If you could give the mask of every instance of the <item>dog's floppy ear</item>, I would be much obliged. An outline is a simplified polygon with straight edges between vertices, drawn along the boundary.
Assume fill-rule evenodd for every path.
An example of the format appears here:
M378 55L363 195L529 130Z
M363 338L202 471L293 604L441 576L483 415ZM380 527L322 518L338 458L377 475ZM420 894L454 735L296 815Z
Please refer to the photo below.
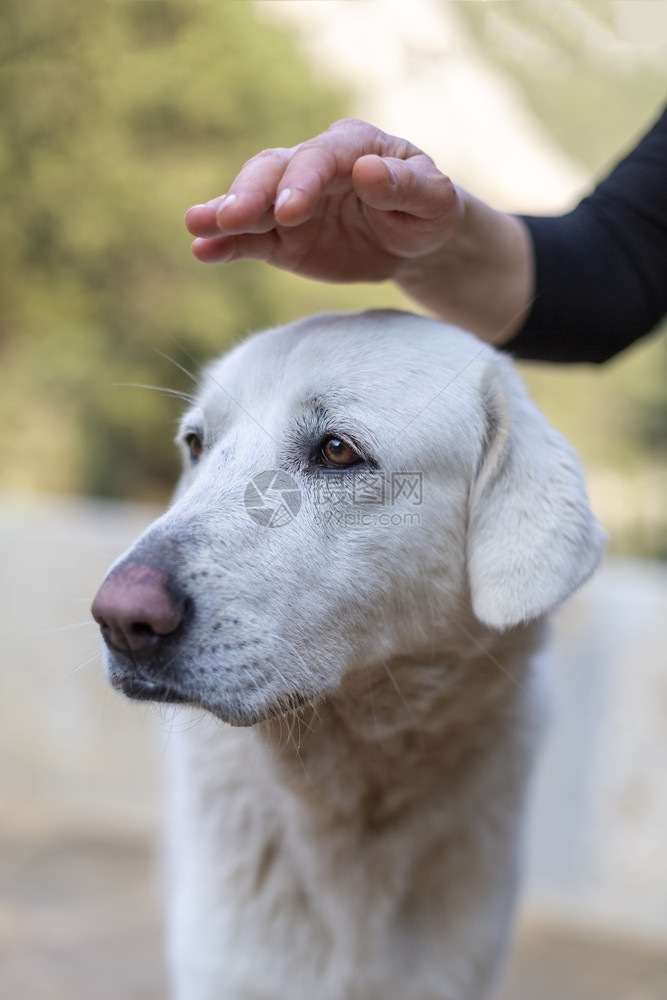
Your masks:
M480 622L500 631L534 619L561 603L594 571L604 548L606 535L590 510L578 458L563 437L551 427L528 398L521 383L505 360L496 357L489 369L483 391L488 427L487 446L469 498L468 569L473 610Z

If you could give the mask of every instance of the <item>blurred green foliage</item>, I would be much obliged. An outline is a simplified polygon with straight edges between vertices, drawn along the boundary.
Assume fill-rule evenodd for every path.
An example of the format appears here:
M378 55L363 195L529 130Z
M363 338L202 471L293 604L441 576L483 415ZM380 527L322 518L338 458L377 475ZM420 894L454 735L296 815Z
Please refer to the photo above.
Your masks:
M458 10L483 57L517 85L527 107L568 157L596 173L612 165L624 147L629 149L642 134L664 101L667 78L664 47L642 57L640 48L625 37L618 21L619 5L605 0L496 0L492 3L457 3Z
M195 373L199 365L249 329L269 325L286 312L312 309L310 286L280 280L267 269L245 264L214 272L193 260L181 216L188 205L222 193L244 159L268 145L290 145L316 133L345 111L346 97L318 79L288 33L255 21L253 4L139 0L116 2L5 0L2 9L2 58L0 62L0 193L5 238L0 276L0 365L4 376L0 410L5 428L0 455L3 485L141 498L165 496L175 470L169 427L181 408L170 396L117 384L148 383L188 392L193 382L155 348Z

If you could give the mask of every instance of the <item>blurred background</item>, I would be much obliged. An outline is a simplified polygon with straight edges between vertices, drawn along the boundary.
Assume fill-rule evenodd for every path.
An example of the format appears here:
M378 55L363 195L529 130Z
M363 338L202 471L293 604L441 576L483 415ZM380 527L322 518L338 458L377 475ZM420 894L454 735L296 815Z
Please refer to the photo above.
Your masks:
M170 725L169 715L123 702L106 687L88 607L108 564L167 501L177 471L172 439L181 403L202 363L248 332L319 310L412 305L386 286L339 287L312 283L251 263L207 268L192 259L182 217L188 205L222 194L244 160L266 146L296 144L342 116L357 115L418 144L463 185L500 208L546 214L567 210L644 131L662 108L667 90L667 0L410 0L347 0L200 2L175 0L5 1L1 12L0 163L3 241L0 274L0 413L5 431L0 440L0 997L150 999L165 996L156 856L161 765ZM662 330L598 369L524 365L521 371L550 421L565 432L584 460L594 507L611 536L608 559L597 577L558 615L549 660L556 708L537 783L522 929L507 1000L665 1000L667 996L667 424L667 341Z

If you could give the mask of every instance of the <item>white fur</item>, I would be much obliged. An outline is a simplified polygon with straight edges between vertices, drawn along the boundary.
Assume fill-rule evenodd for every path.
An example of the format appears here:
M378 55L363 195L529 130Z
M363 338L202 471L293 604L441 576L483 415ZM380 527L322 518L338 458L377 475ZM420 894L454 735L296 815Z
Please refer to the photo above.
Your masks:
M169 681L209 712L175 728L171 741L169 950L175 1000L485 1000L497 978L512 926L525 796L539 728L539 687L530 659L540 642L543 615L571 593L595 569L605 537L590 512L578 465L569 447L531 404L509 361L471 336L433 321L391 311L314 318L251 338L212 367L182 430L204 433L206 450L197 465L186 472L174 505L130 550L139 561L159 557L194 601L195 619L169 664ZM346 435L374 460L379 474L422 473L423 503L404 495L373 503L357 490L360 467L330 478L325 496L313 456L326 433ZM301 490L302 507L290 523L274 528L257 525L243 506L246 486L260 471L286 470Z

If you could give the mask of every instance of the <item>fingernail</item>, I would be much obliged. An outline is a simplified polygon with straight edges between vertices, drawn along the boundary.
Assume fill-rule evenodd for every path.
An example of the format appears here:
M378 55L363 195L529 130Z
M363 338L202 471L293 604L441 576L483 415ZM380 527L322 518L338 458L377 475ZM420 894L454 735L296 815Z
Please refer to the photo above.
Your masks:
M190 212L201 209L205 208L206 206L202 204L196 204L189 207L186 211L184 215L184 221L187 227L188 223L188 217Z
M233 194L227 194L223 199L219 206L217 210L217 215L237 200L237 195Z
M286 188L281 191L275 202L274 209L274 213L277 212L288 202L292 195L291 189Z

